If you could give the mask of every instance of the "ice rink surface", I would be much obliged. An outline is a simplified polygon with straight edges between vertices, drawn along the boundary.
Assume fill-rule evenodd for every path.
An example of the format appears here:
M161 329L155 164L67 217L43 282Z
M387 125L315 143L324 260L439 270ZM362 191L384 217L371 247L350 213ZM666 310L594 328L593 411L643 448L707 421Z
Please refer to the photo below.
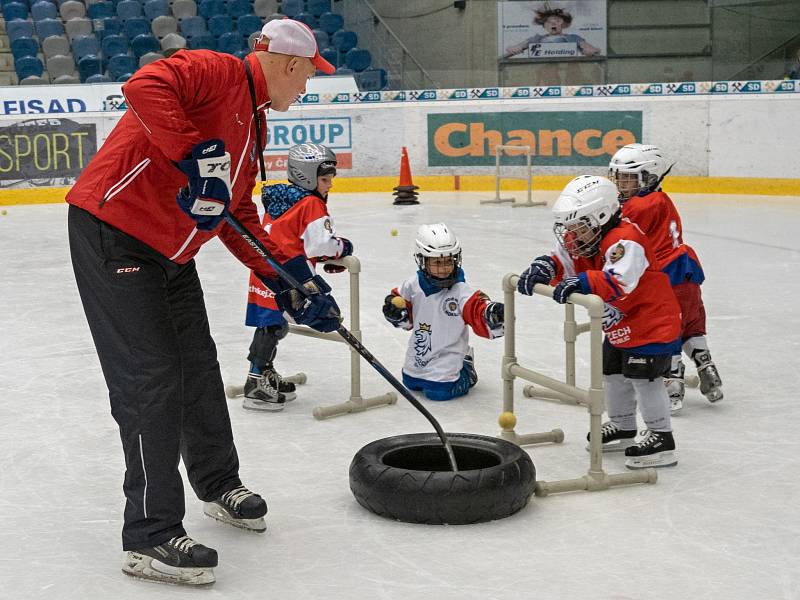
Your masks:
M430 430L427 422L407 402L323 421L312 418L312 407L345 401L349 394L349 358L345 346L292 335L282 342L276 364L282 373L307 372L309 379L283 413L254 413L229 400L243 481L269 501L266 535L247 534L206 518L187 484L186 529L193 538L220 551L217 583L207 591L136 582L120 573L123 458L103 379L76 290L68 253L65 205L11 206L0 220L0 476L0 597L6 599L157 599L187 597L278 600L555 599L800 599L800 435L800 403L798 399L800 198L676 195L688 242L697 249L708 276L702 290L709 318L709 344L724 383L725 401L711 406L696 390L688 390L683 413L673 421L680 465L659 471L657 484L534 498L519 514L501 521L469 526L426 526L391 522L358 506L348 487L348 465L359 447L381 437ZM519 271L552 245L550 209L478 204L491 194L423 193L419 207L394 207L388 194L337 195L334 188L330 205L339 233L351 239L362 262L361 317L365 345L398 376L409 335L384 322L380 309L384 294L416 270L411 253L416 225L444 220L462 239L466 280L500 301L502 275ZM243 326L247 272L216 240L203 249L197 259L225 383L243 384L251 331ZM565 430L564 444L528 447L541 480L583 476L589 464L584 446L589 417L584 409L523 398L517 382L518 432ZM501 409L500 360L503 343L473 337L480 381L468 397L445 403L425 403L448 431L497 435ZM544 297L517 298L519 364L558 376L562 375L561 307ZM385 393L390 387L362 361L364 396ZM342 305L347 306L347 276L326 275ZM587 383L586 340L581 340L578 383ZM611 455L603 463L609 473L624 471L623 456Z

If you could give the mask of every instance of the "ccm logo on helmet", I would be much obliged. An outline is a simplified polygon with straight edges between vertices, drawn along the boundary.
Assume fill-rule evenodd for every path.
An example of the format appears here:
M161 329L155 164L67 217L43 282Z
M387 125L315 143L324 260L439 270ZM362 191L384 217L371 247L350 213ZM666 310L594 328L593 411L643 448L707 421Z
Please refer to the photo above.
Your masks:
M137 266L135 267L126 267L118 268L116 271L117 274L138 272L141 268Z

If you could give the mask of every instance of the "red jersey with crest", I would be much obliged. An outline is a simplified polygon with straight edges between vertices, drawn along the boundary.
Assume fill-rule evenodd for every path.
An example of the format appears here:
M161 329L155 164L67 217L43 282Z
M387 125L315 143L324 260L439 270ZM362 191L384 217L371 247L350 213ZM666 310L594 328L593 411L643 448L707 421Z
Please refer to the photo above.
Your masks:
M605 235L601 241L598 253L591 258L581 257L574 259L559 245L554 255L557 266L555 283L566 277L577 276L581 283L581 293L599 295L606 303L603 325L607 340L615 347L647 354L671 354L679 343L681 328L680 309L667 276L661 271L654 251L647 238L637 225L624 218L620 224Z
M622 204L622 215L638 225L646 235L653 248L661 270L667 274L673 286L687 281L700 285L704 279L704 274L698 258L694 250L683 242L681 218L674 204L668 195L660 190L643 196L633 196Z
M344 248L342 241L336 236L332 218L328 212L326 203L318 196L294 185L278 184L266 187L265 202L265 213L261 223L272 241L291 256L302 254L310 261L312 270L317 261L329 258L339 258ZM281 322L283 318L274 299L274 293L266 287L256 275L251 272L248 289L248 303L246 324L250 326L263 327Z

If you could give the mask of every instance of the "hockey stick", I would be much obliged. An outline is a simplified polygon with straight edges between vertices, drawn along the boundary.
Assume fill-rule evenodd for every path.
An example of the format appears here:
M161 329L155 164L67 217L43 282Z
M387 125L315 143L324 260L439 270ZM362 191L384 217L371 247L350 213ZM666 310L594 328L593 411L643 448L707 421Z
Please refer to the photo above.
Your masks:
M456 459L448 439L437 420L419 402L404 385L393 376L344 326L340 325L337 330L340 336L429 421L441 440L448 457L451 467L454 472L458 471ZM225 221L263 258L278 275L282 279L304 297L308 299L311 293L278 263L268 249L234 216L229 212L225 212Z

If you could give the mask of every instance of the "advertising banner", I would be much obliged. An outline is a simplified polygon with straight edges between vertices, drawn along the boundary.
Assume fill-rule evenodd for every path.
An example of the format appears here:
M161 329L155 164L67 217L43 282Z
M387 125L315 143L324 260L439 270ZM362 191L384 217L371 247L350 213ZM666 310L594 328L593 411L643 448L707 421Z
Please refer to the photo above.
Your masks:
M605 57L607 53L607 23L606 0L536 1L498 1L498 58L503 59L516 59L537 60L548 59L567 60L585 57Z
M538 166L606 166L612 156L621 146L641 140L642 130L642 111L561 111L531 112L442 113L428 115L428 165L433 166L489 166L495 164L495 147L499 145L529 146ZM505 152L504 164L525 164L525 151L519 151L515 158L513 150Z
M294 118L290 119L269 117L267 121L267 144L265 150L265 166L267 171L285 174L287 166L286 162L289 148L297 144L309 143L322 144L332 149L337 154L337 170L348 170L352 168L352 159L353 137L350 117L336 117L326 118L316 117Z

